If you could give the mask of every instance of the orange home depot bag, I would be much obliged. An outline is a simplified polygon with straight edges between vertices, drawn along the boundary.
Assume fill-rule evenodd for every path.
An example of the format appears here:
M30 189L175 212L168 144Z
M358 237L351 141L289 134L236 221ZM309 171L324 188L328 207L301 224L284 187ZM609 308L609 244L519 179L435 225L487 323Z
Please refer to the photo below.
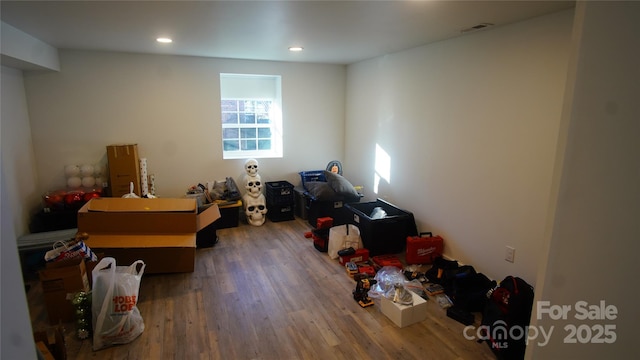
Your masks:
M442 256L443 250L443 238L440 236L433 236L431 232L423 232L416 236L407 236L406 259L407 264L431 264L436 257Z

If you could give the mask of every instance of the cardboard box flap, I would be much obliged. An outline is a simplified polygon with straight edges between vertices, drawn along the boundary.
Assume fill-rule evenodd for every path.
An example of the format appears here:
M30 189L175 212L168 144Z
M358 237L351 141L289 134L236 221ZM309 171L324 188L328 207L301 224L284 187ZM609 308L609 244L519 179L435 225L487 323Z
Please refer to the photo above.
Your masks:
M193 199L171 198L157 198L153 199L143 198L136 198L132 199L126 198L105 198L93 198L87 205L87 210L95 212L185 212L192 213L196 211L196 201Z
M221 215L218 206L215 204L213 204L205 210L199 213L197 217L197 232L214 222L221 217Z

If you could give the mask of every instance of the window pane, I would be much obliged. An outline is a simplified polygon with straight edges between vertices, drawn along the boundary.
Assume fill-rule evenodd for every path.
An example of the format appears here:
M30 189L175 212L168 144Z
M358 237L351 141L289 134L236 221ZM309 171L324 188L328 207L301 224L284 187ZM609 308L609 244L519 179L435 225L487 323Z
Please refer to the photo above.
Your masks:
M221 108L223 112L229 111L233 112L238 111L238 101L236 100L221 100Z
M223 131L223 139L238 139L240 130L239 128L224 128Z
M254 113L244 113L246 114L241 114L241 123L246 124L255 124L256 122L256 117Z
M256 150L256 143L255 139L251 140L242 140L241 142L241 146L242 146L241 150Z
M261 150L270 150L271 148L271 140L258 140L258 149Z
M269 128L258 128L258 138L271 138L271 129Z
M269 109L270 101L256 101L255 110L257 112L264 113L268 113L269 111Z
M257 134L256 128L245 128L241 129L241 138L246 139L250 138L255 139Z
M238 122L238 117L237 113L222 113L222 123L225 124L237 124Z
M239 150L239 141L237 140L224 140L223 143L223 147L224 151L235 151Z
M257 123L260 124L269 124L270 122L270 120L268 114L258 114L257 117Z

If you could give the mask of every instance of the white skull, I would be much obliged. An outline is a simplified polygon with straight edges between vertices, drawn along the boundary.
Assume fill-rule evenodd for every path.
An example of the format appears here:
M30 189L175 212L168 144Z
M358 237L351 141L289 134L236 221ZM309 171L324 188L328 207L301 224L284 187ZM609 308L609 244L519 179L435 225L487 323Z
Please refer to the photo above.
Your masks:
M256 174L252 176L247 174L247 175L244 176L244 179L245 187L248 182L253 180L254 181L261 181L261 176L258 174Z
M245 184L245 188L247 192L247 196L248 195L255 198L261 195L262 195L262 186L263 186L261 181L260 178L256 177L246 177L245 179L246 183Z
M247 218L248 223L255 226L261 226L265 221L265 215L267 212L266 201L265 197L261 193L259 197L246 196L249 194L245 195L243 200L245 209L245 213Z
M258 164L257 160L253 159L249 159L245 161L244 167L247 174L247 175L252 176L256 176L258 172Z

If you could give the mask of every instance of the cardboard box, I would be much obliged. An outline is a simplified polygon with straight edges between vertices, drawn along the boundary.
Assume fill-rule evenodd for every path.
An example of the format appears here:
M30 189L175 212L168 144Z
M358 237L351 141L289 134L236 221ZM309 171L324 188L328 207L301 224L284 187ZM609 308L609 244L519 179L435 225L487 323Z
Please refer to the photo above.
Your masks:
M160 273L193 272L195 267L196 233L218 219L221 215L216 204L199 213L196 200L183 198L158 198L154 199L138 198L134 199L114 198L94 198L78 211L78 232L88 232L89 238L85 243L95 252L104 253L104 256L114 257L119 265L128 265L141 258L146 264L145 273Z
M49 318L51 324L64 323L74 321L75 317L75 309L71 301L75 293L81 291L89 291L90 287L85 263L83 259L77 259L68 261L48 263L46 268L40 271L39 275L42 286L45 305Z
M422 297L412 292L413 300L413 305L400 305L392 301L385 298L380 298L380 306L382 313L390 319L396 325L401 328L426 320L427 312L427 302Z
M111 190L111 196L116 197L121 197L126 194L130 193L130 183L133 182L134 186L134 193L141 197L141 188L140 167L137 144L129 145L111 145L107 146L107 155L110 181L109 186Z

